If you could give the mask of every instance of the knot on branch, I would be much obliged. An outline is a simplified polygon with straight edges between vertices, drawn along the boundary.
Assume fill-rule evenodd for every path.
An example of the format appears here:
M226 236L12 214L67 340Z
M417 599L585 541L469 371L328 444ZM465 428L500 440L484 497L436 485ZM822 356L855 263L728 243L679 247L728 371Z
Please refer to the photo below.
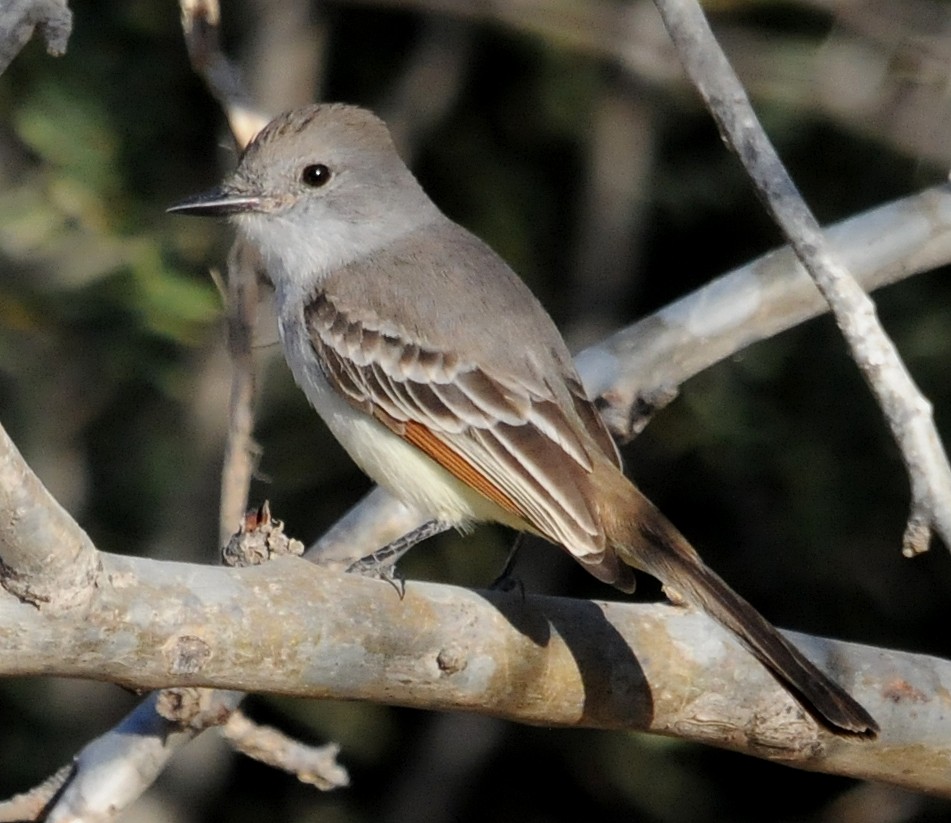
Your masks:
M53 574L51 568L40 565L40 572L46 572L45 576L34 568L23 570L7 564L0 557L0 587L22 602L50 612L63 612L86 606L95 592L95 583L101 571L101 563L96 552L92 550L77 558L77 562L63 567L61 574Z
M200 731L210 727L223 725L227 722L236 709L236 704L228 692L192 687L177 687L160 690L156 700L155 710L161 717L184 728Z
M222 551L222 559L224 564L231 567L243 567L261 565L276 556L286 555L301 556L304 551L303 543L284 534L284 525L282 521L272 517L268 501L265 501L260 508L248 511L238 532L234 534Z
M595 405L612 435L623 444L630 442L647 426L654 414L666 407L678 396L678 388L674 386L662 386L647 391L639 392L632 397L626 391L614 389L608 389L595 399Z

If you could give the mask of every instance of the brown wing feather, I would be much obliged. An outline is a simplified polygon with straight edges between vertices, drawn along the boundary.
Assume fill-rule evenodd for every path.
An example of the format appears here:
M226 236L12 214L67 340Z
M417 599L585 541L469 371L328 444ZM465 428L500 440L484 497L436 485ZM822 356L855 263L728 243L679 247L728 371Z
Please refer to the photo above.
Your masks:
M569 373L562 398L545 381L528 377L521 381L510 375L503 380L450 354L433 350L421 341L400 338L393 330L364 317L359 323L336 308L331 297L320 292L305 310L311 340L329 382L354 406L376 417L462 481L554 542L562 544L580 558L593 563L604 554L605 542L590 477L596 461L603 460L602 452L615 461L616 455L610 440L587 400L577 379Z
M488 478L476 469L462 456L435 435L432 430L413 421L409 421L404 425L402 435L406 441L416 446L454 476L492 501L505 510L525 520L525 514L516 503Z
M623 469L621 456L616 444L605 423L594 404L588 397L581 382L573 378L569 378L566 382L572 397L575 410L589 434L595 441L606 456L610 458L618 469Z

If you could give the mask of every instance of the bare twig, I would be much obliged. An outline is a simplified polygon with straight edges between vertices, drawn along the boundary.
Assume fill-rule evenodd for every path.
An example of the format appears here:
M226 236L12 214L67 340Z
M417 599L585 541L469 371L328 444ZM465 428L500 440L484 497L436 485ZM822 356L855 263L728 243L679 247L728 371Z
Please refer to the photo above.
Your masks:
M219 536L222 546L238 526L247 507L247 497L254 468L257 450L253 440L254 365L252 344L258 304L258 273L260 262L256 251L236 240L229 255L226 297L228 330L228 348L233 367L228 430L222 473ZM220 11L217 0L180 0L184 37L193 68L202 77L226 114L238 149L245 147L268 119L252 106L237 69L220 50Z
M236 240L229 255L227 286L227 309L228 349L232 364L232 384L229 404L228 429L223 462L219 524L219 538L222 546L240 524L248 503L248 495L258 452L253 436L254 424L255 370L253 347L253 337L258 301L258 286L257 273L259 258L252 248Z
M183 31L193 69L204 79L210 91L224 110L236 143L240 147L247 145L253 137L266 123L269 118L263 117L250 101L240 77L239 69L223 55L219 43L220 10L217 0L180 0Z
M738 154L774 220L828 302L853 356L883 411L908 468L912 489L911 511L903 542L904 552L909 556L928 549L932 529L936 529L951 550L951 470L933 422L931 406L915 385L892 343L877 320L874 304L830 250L818 223L804 202L759 123L743 89L711 31L701 9L695 0L655 0L689 76L711 111L727 144Z
M256 724L240 711L235 711L222 729L223 736L237 750L249 757L294 775L301 781L325 791L349 786L349 774L338 762L339 745L334 743L318 746L309 746L289 738L277 729Z
M75 770L75 763L69 763L61 768L46 780L27 792L13 797L6 801L0 802L0 823L22 823L28 821L39 820L44 817L48 808L72 777Z
M0 74L4 71L13 59L32 37L35 29L39 29L46 43L48 53L53 56L60 56L65 53L72 26L72 14L67 5L66 0L6 0L0 7Z

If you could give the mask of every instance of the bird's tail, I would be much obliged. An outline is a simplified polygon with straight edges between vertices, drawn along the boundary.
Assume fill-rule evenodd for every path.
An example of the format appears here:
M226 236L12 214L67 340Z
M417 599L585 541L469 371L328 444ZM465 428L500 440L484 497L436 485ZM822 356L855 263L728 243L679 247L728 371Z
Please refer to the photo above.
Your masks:
M701 609L735 635L802 705L834 732L873 737L878 733L878 725L864 708L809 660L757 611L706 565L685 538L635 486L618 472L614 478L606 477L610 490L602 499L610 502L601 513L609 544L622 564L646 571L677 592L684 600Z

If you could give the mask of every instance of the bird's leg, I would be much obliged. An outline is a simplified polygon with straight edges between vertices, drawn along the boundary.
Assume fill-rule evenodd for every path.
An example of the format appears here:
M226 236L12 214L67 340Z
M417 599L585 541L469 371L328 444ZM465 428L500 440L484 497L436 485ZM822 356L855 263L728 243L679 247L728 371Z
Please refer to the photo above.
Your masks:
M396 574L395 565L400 558L419 542L448 530L451 524L435 519L426 522L367 556L356 561L347 568L347 573L354 573L386 580L395 586L402 597L405 590L405 584Z
M524 542L525 532L518 532L506 559L502 569L498 575L489 586L490 590L508 591L517 586L521 588L524 596L524 589L520 580L513 576L513 572L517 556Z

